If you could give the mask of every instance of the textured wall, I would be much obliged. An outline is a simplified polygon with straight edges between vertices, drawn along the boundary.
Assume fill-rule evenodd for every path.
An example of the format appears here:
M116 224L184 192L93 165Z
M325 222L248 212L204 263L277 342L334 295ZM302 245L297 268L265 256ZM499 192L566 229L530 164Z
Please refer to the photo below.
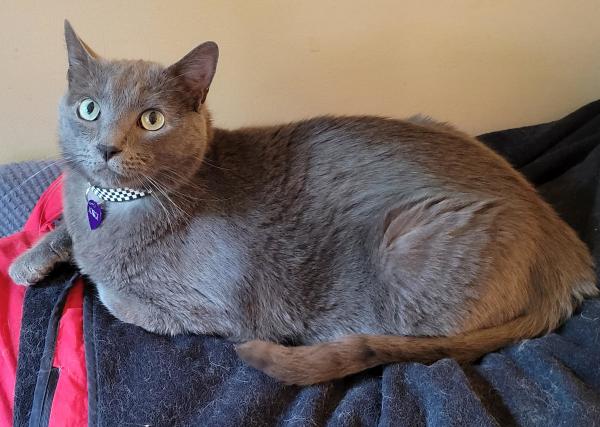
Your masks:
M218 125L228 127L292 120L322 113L368 113L400 117L420 112L451 122L472 133L554 119L584 103L600 97L600 1L559 0L347 1L304 0L300 1L112 1L88 2L61 0L46 2L0 0L0 162L53 156L56 152L56 104L65 86L66 63L61 21L67 16L83 39L99 53L111 57L144 58L168 63L176 60L197 44L211 38L221 46L221 62L208 100Z

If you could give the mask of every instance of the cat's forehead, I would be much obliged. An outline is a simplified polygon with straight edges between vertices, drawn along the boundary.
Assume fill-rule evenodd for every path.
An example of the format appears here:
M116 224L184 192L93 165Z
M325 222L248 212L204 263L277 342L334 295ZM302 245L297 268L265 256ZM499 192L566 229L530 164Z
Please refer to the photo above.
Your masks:
M106 83L113 85L117 89L136 86L141 87L146 83L155 84L164 80L165 73L164 67L159 64L147 61L139 60L120 60L116 61L103 61L98 64L100 73L104 78Z
M156 96L157 93L169 88L170 79L162 65L148 61L138 60L99 60L89 67L71 70L71 82L69 90L72 100L75 101L83 96L89 96L106 100L118 98L139 99L145 96Z

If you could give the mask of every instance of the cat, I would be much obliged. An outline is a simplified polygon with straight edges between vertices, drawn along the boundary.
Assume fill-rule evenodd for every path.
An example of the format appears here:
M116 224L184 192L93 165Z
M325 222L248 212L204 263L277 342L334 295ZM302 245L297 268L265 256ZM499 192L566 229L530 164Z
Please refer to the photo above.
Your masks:
M485 145L448 125L419 117L403 120L374 117L320 117L283 125L229 130L214 128L205 102L216 68L219 50L214 42L201 44L169 68L148 61L108 60L97 55L64 21L68 59L68 88L60 103L59 140L64 159L64 222L13 263L9 272L15 283L35 284L59 262L72 261L96 286L99 299L116 318L159 334L215 334L232 340L241 359L285 383L307 385L339 378L382 364L408 360L428 363L446 357L468 362L516 341L550 332L564 321L584 297L598 295L593 262L588 249L519 173ZM101 202L119 189L133 200Z

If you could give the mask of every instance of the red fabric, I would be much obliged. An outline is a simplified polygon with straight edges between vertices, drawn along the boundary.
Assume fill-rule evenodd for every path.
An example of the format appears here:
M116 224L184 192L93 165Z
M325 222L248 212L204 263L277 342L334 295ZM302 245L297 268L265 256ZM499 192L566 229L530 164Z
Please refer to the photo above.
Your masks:
M87 389L87 375L85 365L85 359L83 335L83 282L79 279L67 297L59 325L56 348L53 365L61 370L54 396L49 423L49 427L55 427L86 426L88 402Z
M52 229L53 223L62 212L62 181L61 177L49 186L37 203L22 231L7 237L0 239L0 426L12 426L12 420L22 308L25 292L25 287L14 284L8 275L8 268L14 259L32 245L43 235ZM68 295L60 321L53 364L61 370L55 393L50 418L50 426L87 426L87 385L83 341L83 283L78 281Z

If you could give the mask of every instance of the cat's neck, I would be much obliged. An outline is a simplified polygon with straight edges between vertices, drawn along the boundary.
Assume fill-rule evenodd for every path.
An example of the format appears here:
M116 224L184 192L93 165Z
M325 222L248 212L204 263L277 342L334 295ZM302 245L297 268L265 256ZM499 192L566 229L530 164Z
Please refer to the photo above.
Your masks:
M191 186L199 187L193 179L175 189L162 189L153 188L149 194L134 200L117 202L102 200L96 197L90 196L89 181L86 177L74 170L65 170L65 215L69 216L68 220L87 229L88 213L86 206L88 199L97 200L101 205L103 218L99 229L92 232L95 237L104 238L110 235L120 235L125 233L132 237L137 235L141 238L149 234L157 235L171 234L186 224L198 212L198 199L193 198Z

